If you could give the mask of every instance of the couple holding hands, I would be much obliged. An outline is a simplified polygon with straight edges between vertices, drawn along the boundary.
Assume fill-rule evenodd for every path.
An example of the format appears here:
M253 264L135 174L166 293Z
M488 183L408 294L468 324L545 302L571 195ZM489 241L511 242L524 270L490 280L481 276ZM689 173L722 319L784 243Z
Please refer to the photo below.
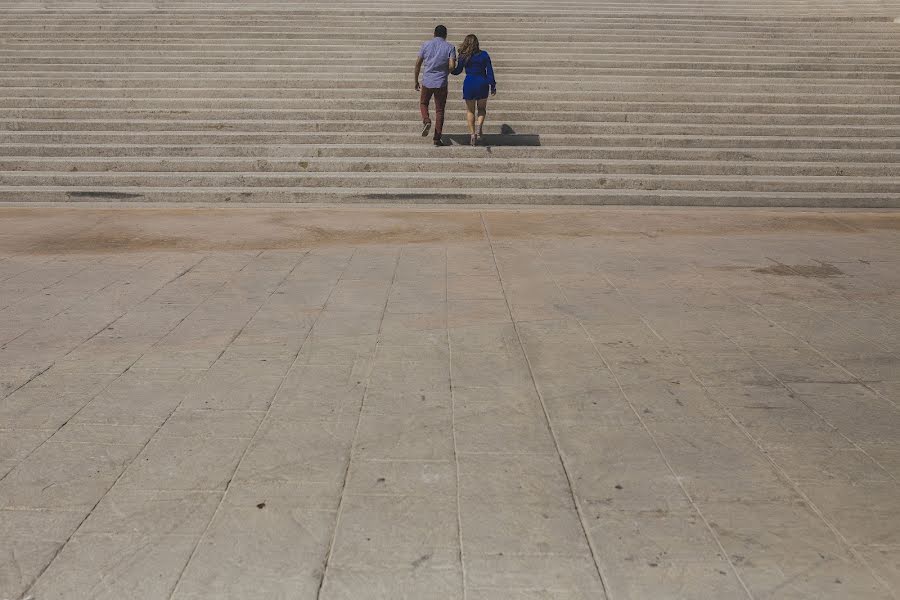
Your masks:
M428 111L432 96L435 102L435 118L433 138L435 146L445 146L441 137L448 91L448 74L458 75L465 69L466 75L463 86L463 98L466 104L468 125L471 145L475 146L481 140L488 96L496 94L496 83L490 58L487 52L480 50L478 39L474 34L467 35L458 50L446 40L447 28L440 24L434 31L434 39L422 43L415 66L415 89L420 92L420 109L423 122L422 136L426 138L433 125Z

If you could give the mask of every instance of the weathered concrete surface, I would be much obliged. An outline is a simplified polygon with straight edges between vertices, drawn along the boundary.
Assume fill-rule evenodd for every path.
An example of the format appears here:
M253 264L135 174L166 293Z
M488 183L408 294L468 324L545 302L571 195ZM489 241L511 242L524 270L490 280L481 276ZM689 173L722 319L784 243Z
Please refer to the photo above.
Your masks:
M900 588L900 411L900 216L896 213L610 209L186 208L72 207L0 207L0 598L354 598L615 598L896 598Z

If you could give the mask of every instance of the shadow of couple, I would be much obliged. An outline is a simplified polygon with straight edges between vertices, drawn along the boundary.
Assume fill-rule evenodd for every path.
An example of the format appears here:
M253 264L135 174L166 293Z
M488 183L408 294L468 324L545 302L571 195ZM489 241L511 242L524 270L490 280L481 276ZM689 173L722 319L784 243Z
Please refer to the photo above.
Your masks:
M483 134L480 146L541 146L539 134L518 134L509 124L502 124L500 130L500 134ZM449 141L452 145L470 145L470 136L467 134L449 134L443 136L444 141Z

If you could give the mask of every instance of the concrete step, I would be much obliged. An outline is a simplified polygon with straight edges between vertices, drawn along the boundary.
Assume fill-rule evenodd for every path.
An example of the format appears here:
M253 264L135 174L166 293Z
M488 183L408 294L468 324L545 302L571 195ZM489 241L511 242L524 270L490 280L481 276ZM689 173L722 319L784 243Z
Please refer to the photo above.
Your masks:
M823 46L845 44L855 47L886 46L897 45L888 31L874 36L869 33L841 34L804 30L787 34L783 32L751 31L739 32L741 39L737 41L726 32L673 31L670 27L648 30L621 29L580 33L563 30L540 33L528 32L514 33L481 31L482 37L490 41L492 49L502 50L525 44L541 49L546 45L557 45L569 42L576 48L588 48L615 42L640 42L652 40L654 44L695 40L694 48L710 44L739 46L772 41L773 35L784 35L784 39L772 43L773 47L798 45L804 37ZM83 48L101 48L120 44L125 47L205 46L226 48L233 44L237 46L262 45L257 49L325 45L335 45L338 40L354 41L358 34L352 31L278 32L242 32L239 36L232 32L210 32L199 30L195 32L149 32L143 35L126 31L97 32L92 35L62 35L49 41L43 32L12 32L5 36L4 44L9 48L59 48L76 43ZM421 36L415 31L409 33L368 37L369 43L388 42L415 48ZM603 42L597 42L599 36L603 36Z
M87 132L106 134L124 132L136 134L174 132L190 137L201 135L207 131L236 132L248 135L260 134L291 135L310 133L357 136L363 134L379 134L397 127L396 121L312 120L299 121L179 120L150 119L138 120L104 120L0 119L0 130L13 137L23 131L64 133ZM610 136L626 134L652 136L683 135L727 136L834 137L871 137L900 138L900 125L775 125L756 123L750 125L726 123L712 124L626 122L624 116L617 122L583 122L515 121L515 131L521 138L537 136L535 143L546 135ZM459 135L465 132L463 123L450 123L445 132L449 135ZM485 134L499 135L509 124L485 125ZM516 143L515 135L509 135L509 143ZM539 134L535 132L553 132L550 134Z
M2 48L7 56L11 52L27 52L37 56L55 56L61 53L75 52L75 56L94 56L117 52L147 56L169 53L215 55L231 53L241 57L259 56L262 52L288 57L313 52L346 52L346 45L326 38L302 43L279 44L248 40L217 43L188 41L115 43L64 41L51 44L32 42L7 43ZM809 50L809 46L800 39L774 44L763 39L728 43L712 39L701 44L688 38L682 39L651 37L645 38L608 39L602 43L566 43L565 39L555 40L491 43L490 50L492 54L513 56L531 53L549 56L572 53L576 55L601 54L608 50L638 52L645 56L650 51L656 51L657 56L664 56L663 51L668 48L678 51L686 49L700 50L707 54L714 54L718 49L736 53L743 49L767 48L771 54ZM892 39L869 38L864 40L815 40L817 52L842 52L886 53L895 52L897 45ZM404 42L399 47L415 53L417 46L414 42Z
M289 114L294 111L300 114L338 114L338 112L368 114L380 114L386 111L396 114L398 110L408 111L418 106L418 98L377 99L331 98L326 108L320 100L280 98L263 99L211 98L186 100L182 99L147 98L122 99L112 98L66 98L62 100L51 98L6 97L0 96L0 106L8 117L21 117L60 118L56 115L91 111L96 115L100 110L104 116L121 112L165 112L171 115L196 114L235 115L239 112L256 118L261 114ZM741 102L652 102L528 100L505 99L501 96L493 98L490 105L493 118L502 111L540 113L544 119L569 118L581 119L597 113L657 114L661 113L718 115L723 113L747 115L796 115L827 118L836 115L843 119L852 116L863 117L867 115L900 115L900 104L875 104L837 103L825 104ZM463 113L458 103L452 102L447 108L448 114Z
M768 38L777 44L807 35L820 41L843 39L866 43L874 39L890 39L891 23L886 20L879 23L868 23L863 27L847 27L841 23L828 27L801 25L790 28L754 27L724 27L717 23L687 26L681 23L663 22L649 23L639 20L632 22L609 22L601 18L583 20L581 27L556 19L539 18L510 29L499 22L493 25L479 23L477 29L494 43L534 40L538 42L570 39L573 43L594 43L601 40L619 39L623 40L652 37L658 41L690 37L734 43L757 39ZM333 40L357 40L359 33L351 26L330 26L327 17L311 27L285 24L285 29L231 27L226 29L200 26L178 29L158 25L156 35L151 29L134 28L134 38L125 36L132 28L127 25L107 25L108 37L98 25L84 27L75 32L60 31L60 39L42 37L36 27L29 32L27 22L9 20L10 25L22 25L25 29L10 27L11 43L25 42L51 44L83 39L94 41L123 39L141 43L159 43L167 41L221 42L228 39L227 33L239 32L240 36L233 36L239 43L252 38L283 44L288 41ZM366 34L369 41L388 40L413 43L421 41L420 27L434 21L428 18L395 26L390 20L370 20L372 27ZM470 23L448 19L444 16L438 18L447 25L451 32L465 31L472 28ZM593 23L593 28L583 26L589 22ZM740 40L735 39L735 34L742 35ZM197 36L186 35L197 31Z
M223 131L187 131L176 132L156 131L146 132L66 131L40 132L39 131L4 131L2 139L4 143L27 144L120 144L157 146L162 145L288 145L357 144L366 143L374 145L407 143L416 133L367 133L363 132L307 133L279 132L247 133ZM898 137L850 136L819 136L813 137L794 135L781 136L769 135L688 135L684 134L647 136L627 134L592 135L588 134L541 134L531 135L486 136L485 143L488 147L557 146L608 147L612 145L675 148L753 148L773 149L777 148L898 150ZM452 133L448 131L443 136L448 143L467 146L468 142L466 133Z
M331 72L288 72L249 70L231 74L195 70L191 72L117 72L107 71L80 74L67 71L45 74L38 72L8 72L0 74L0 83L11 86L43 85L47 83L74 84L78 83L103 86L103 82L116 82L123 84L131 82L176 83L194 87L198 84L252 87L251 83L257 81L271 82L266 87L279 81L286 87L310 86L314 89L341 89L351 84L355 87L380 89L409 83L411 69L399 66L388 69L359 69L353 72L341 72L341 80L336 80L328 75L341 70L336 66ZM797 84L805 86L824 85L847 85L848 80L867 79L885 80L882 85L896 85L897 71L865 73L855 73L850 70L832 72L803 70L796 65L785 69L772 71L752 70L737 71L722 69L616 68L560 72L556 69L550 82L579 81L595 86L615 79L633 83L649 83L643 79L649 76L659 77L661 83L682 81L686 76L706 81L707 85L724 83L746 85L753 79L772 79L773 84L785 84L784 80L798 80ZM548 75L526 67L519 69L510 67L508 71L513 89L532 90ZM863 81L862 85L871 86L875 84ZM871 91L865 88L858 93L867 93Z
M9 97L0 97L0 105L7 117L54 118L84 114L155 114L204 116L259 117L263 114L282 115L354 115L396 115L398 111L417 110L417 98L391 99L331 99L325 108L320 100L300 99L210 99L178 100L154 98L139 99L71 98L64 99ZM598 114L658 115L662 114L701 115L715 118L722 114L779 117L796 116L806 118L838 119L865 118L869 115L893 116L900 115L900 104L830 104L658 102L580 101L508 100L501 97L492 99L490 106L492 120L500 114L526 113L530 116L539 112L544 120L583 120ZM447 108L447 115L464 114L459 102L450 102Z
M891 80L900 79L900 65L833 65L807 64L801 66L788 64L666 63L637 63L624 61L603 65L578 67L585 79L622 73L630 76L663 74L669 76L691 75L701 77L732 77L738 75L752 78L761 77L832 81L881 79ZM87 78L134 80L152 79L160 77L170 80L187 77L214 79L226 77L237 79L259 79L266 76L292 78L340 74L346 77L364 76L376 69L385 77L400 78L410 70L393 62L389 66L329 65L269 67L263 68L199 68L195 66L179 69L127 69L105 68L85 70L78 67L49 70L39 68L28 70L0 68L0 80L18 81L21 73L27 73L28 78L38 80L72 79L77 75ZM502 65L507 77L537 78L558 73L558 67L535 65Z
M225 30L253 31L263 33L273 32L316 33L332 32L353 33L354 15L317 15L318 19L311 19L309 13L299 10L282 15L280 21L275 14L257 13L244 22L202 17L180 21L169 13L154 13L144 18L110 17L110 13L100 13L90 17L47 15L41 20L25 13L13 13L0 29L16 30L12 25L23 25L21 31L37 30L42 22L51 30L66 33L87 35L98 32L101 27L110 27L114 33L126 25L140 33L152 32L154 25L163 33L201 30L215 33ZM809 20L784 18L778 21L763 18L750 20L720 18L706 21L701 18L673 18L669 16L590 15L598 31L644 31L664 28L674 33L685 31L704 31L719 34L735 31L778 31L784 33L803 31L825 32L840 35L849 35L890 29L890 18L851 22L834 19ZM558 32L563 25L570 25L572 33L588 33L591 29L588 21L563 14L557 17L543 15L541 21L525 18L518 19L516 28L507 28L503 16L490 9L478 18L479 29L514 36L530 31L541 33ZM368 32L372 37L388 36L411 37L410 27L431 20L433 16L421 17L401 14L393 17L370 12L368 24L380 26ZM456 14L440 15L452 31L473 24ZM523 11L523 17L527 17L529 11Z
M411 46L388 46L374 49L369 53L340 44L315 44L301 49L294 46L267 49L258 44L245 47L197 48L171 47L152 52L120 47L87 49L76 46L65 50L38 46L28 49L26 61L113 62L135 64L162 62L173 64L188 62L199 64L217 63L228 64L229 57L237 64L252 62L268 64L301 64L333 57L338 60L361 58L408 60ZM592 59L598 57L676 57L708 59L727 57L797 59L843 58L852 59L893 59L896 50L892 43L881 47L858 48L848 44L805 46L800 43L787 45L755 44L692 43L688 40L662 44L651 39L632 42L599 42L589 45L543 45L536 57L563 52L574 60ZM498 49L510 55L503 60L515 60L535 47L524 42L520 44L506 44ZM0 56L11 63L23 54L20 49L0 46Z
M1 124L13 121L40 129L40 123L52 122L61 128L76 127L76 123L109 123L108 129L116 129L121 122L140 123L166 122L206 128L210 122L223 123L231 130L239 125L244 130L255 130L260 127L276 127L278 123L295 129L307 123L351 122L363 127L380 127L400 114L416 113L418 101L407 101L404 105L385 110L367 109L208 109L154 110L108 108L101 111L107 120L97 120L97 108L33 109L6 109L0 123L0 128L12 129ZM760 114L724 110L711 113L698 112L586 111L545 110L538 115L539 109L503 110L502 105L490 104L491 121L527 125L536 116L540 116L542 123L576 124L617 123L676 125L753 125L760 122ZM900 105L885 107L875 114L765 114L766 126L900 126ZM460 101L450 103L445 114L447 121L465 122L465 111Z
M825 163L851 165L860 163L887 164L900 162L900 150L869 150L809 148L700 148L647 146L595 147L573 146L514 146L470 147L462 144L438 148L421 144L380 144L234 145L151 145L85 144L57 145L0 144L0 156L4 156L11 170L38 162L59 162L61 171L67 171L66 165L77 165L77 161L139 163L145 158L162 161L173 171L189 164L235 158L252 159L251 164L273 161L288 162L335 159L387 159L391 158L472 160L481 161L488 159L537 159L553 161L677 161L683 163L695 161L719 161L743 163L758 161L769 162Z
M7 68L27 69L29 65L113 65L137 68L145 65L160 66L253 65L311 65L332 63L338 65L358 63L361 58L382 64L392 61L408 61L409 56L407 47L399 47L393 50L349 50L339 47L332 50L283 51L278 53L252 52L208 52L200 53L188 51L150 54L104 51L79 51L57 52L49 49L30 51L28 57L9 50L0 51L0 63ZM802 65L804 61L863 64L897 63L892 50L858 50L847 48L837 50L758 48L713 48L672 45L668 47L645 45L631 47L606 45L566 52L569 64L581 62L592 64L625 60L634 61L660 59L660 50L667 50L665 59L669 61L705 61L721 63L736 62L758 63L779 62ZM552 63L554 58L535 53L534 57L513 55L504 59L504 65L527 64L531 59L538 63Z
M359 65L359 59L339 59L332 61L324 57L320 61L303 64L296 60L284 65L190 64L20 64L16 65L0 64L0 76L13 77L23 72L32 77L50 78L78 74L95 76L126 75L130 76L185 73L195 75L240 76L266 74L276 74L286 76L316 73L369 73L376 69L379 73L394 75L408 72L408 66L394 59L371 60L370 64ZM583 72L585 76L623 71L636 72L663 70L676 72L688 70L701 75L729 71L750 75L766 72L776 75L797 70L822 77L845 77L854 72L888 74L900 72L900 62L887 59L856 59L838 60L829 58L785 60L712 60L701 58L680 61L670 60L630 60L622 58L613 60L572 60L569 67ZM502 65L504 72L509 74L544 75L558 73L558 65L549 59L522 60L510 61Z
M51 44L34 42L7 43L2 47L5 56L15 52L27 52L36 56L56 56L62 53L75 52L74 56L102 56L116 52L146 56L174 53L178 55L205 54L214 56L230 53L240 57L255 57L267 52L283 58L312 53L347 52L347 44L341 44L329 38L310 40L303 43L279 43L248 40L198 42L187 40L153 43L140 41L115 43L66 41L60 40ZM679 38L661 38L657 36L617 38L612 36L602 42L566 43L565 39L536 41L528 40L491 43L490 50L499 56L520 56L530 52L550 56L571 53L576 56L602 54L606 51L637 53L643 55L655 51L657 56L666 56L661 52L667 48L677 52L686 50L699 51L706 55L714 54L717 49L738 54L742 49L757 50L761 47L770 55L795 52L810 52L810 47L800 38L775 43L764 39L726 42L718 39L706 40L701 43L691 37ZM834 52L889 53L898 46L892 38L874 38L860 40L817 40L813 51L828 53ZM398 52L403 49L415 51L418 45L414 42L405 42L396 45Z
M478 173L446 174L438 172L344 173L305 172L301 173L239 172L220 173L202 172L185 173L181 172L150 173L102 172L42 173L13 171L0 173L0 186L36 186L41 184L76 188L93 187L216 187L239 186L243 187L328 188L421 188L464 189L468 188L595 190L601 189L697 191L809 192L897 194L900 190L900 177L761 176L614 174L540 173Z
M818 18L774 14L753 16L701 14L665 11L666 3L654 2L655 12L631 12L604 2L584 2L577 6L584 12L579 16L561 12L555 17L546 13L547 6L517 2L515 16L502 12L503 2L482 3L478 24L488 28L515 22L522 29L560 22L570 23L577 27L590 28L585 18L602 19L603 23L635 23L645 26L660 23L697 27L716 25L723 27L769 27L784 28L807 27L840 27L850 30L891 23L889 17L866 13L862 6L874 7L871 2L858 3L857 18L851 19L822 12ZM138 27L156 24L185 28L201 26L238 27L297 25L304 28L327 27L339 23L346 27L353 27L358 21L355 14L342 10L323 11L321 5L304 4L289 11L268 11L247 1L233 5L243 12L241 21L230 21L227 9L207 10L196 6L189 20L182 18L182 11L168 10L161 6L150 13L137 14L121 10L71 11L49 12L7 9L10 18L22 22L56 22L59 27L92 26L115 24L128 24ZM414 13L404 11L401 4L393 3L395 11L376 9L385 7L374 6L365 12L372 23L382 22L387 26L401 26L414 24L437 17L444 17L445 22L457 25L471 22L451 11L434 11L426 4ZM532 14L541 14L541 22L527 18ZM828 3L819 1L815 5L824 9ZM684 9L687 3L680 3L671 7ZM727 6L726 2L717 2L712 6ZM567 5L556 2L552 6L562 7ZM0 6L7 6L10 0L4 0ZM849 7L855 3L840 3ZM117 1L116 9L123 4ZM531 11L540 8L540 13Z
M231 80L207 78L118 78L96 79L60 78L44 80L40 78L0 78L0 86L18 94L25 92L17 88L30 88L40 94L55 88L66 88L66 92L103 89L111 93L115 88L131 90L132 94L140 95L144 92L150 97L189 97L200 94L207 98L211 94L245 94L248 87L276 97L315 97L320 98L343 97L397 97L399 92L411 88L409 81L358 79L345 76L338 80L318 80L295 77L289 79L273 78L246 78ZM900 93L900 80L875 80L871 83L861 80L851 83L847 80L825 81L782 81L775 78L730 78L720 77L645 78L641 82L630 76L615 78L605 76L584 80L559 80L555 82L537 79L526 81L524 75L519 81L497 82L502 94L519 98L536 98L585 99L617 89L623 92L634 92L649 88L659 91L684 88L688 81L695 92L712 91L737 94L750 93L809 93L889 96L896 98ZM408 90L404 95L408 99L411 94Z
M730 1L662 3L646 0L642 2L555 2L551 4L534 2L494 1L489 4L469 1L458 3L456 10L464 15L479 10L487 13L506 9L508 14L583 15L598 15L606 13L617 15L698 15L706 18L723 15L733 18L737 16L763 16L781 15L818 20L825 18L844 19L848 22L858 22L882 15L890 15L894 12L892 3L867 1L839 2L832 0L817 2L783 2L761 1L750 4ZM119 14L140 13L150 10L194 14L200 13L215 14L248 10L261 11L297 11L296 2L281 1L237 3L230 0L218 1L208 0L199 7L189 0L117 0L114 4L104 0L3 0L2 7L26 14L48 9L92 12L114 8ZM376 14L393 15L424 15L439 17L447 13L445 4L434 0L423 2L394 2L387 6L378 2L344 2L337 4L308 3L303 5L303 13L310 16Z
M563 45L569 41L574 49L609 47L620 44L646 42L650 49L669 43L680 46L690 53L701 52L712 46L746 47L759 53L770 54L799 45L805 35L813 37L825 47L843 42L864 47L874 42L888 46L897 45L892 38L894 24L886 22L879 27L867 25L851 33L842 24L833 29L802 27L788 29L773 27L758 29L737 28L719 24L689 27L664 22L653 28L641 28L628 24L599 22L586 26L581 22L565 22L553 21L532 28L520 26L512 36L506 25L488 26L481 24L477 31L496 48L518 47L534 42L537 47ZM255 41L258 50L281 47L334 46L341 54L362 53L361 49L342 44L343 38L354 38L355 26L328 27L322 26L306 32L301 25L288 23L272 27L198 25L190 28L171 28L165 25L155 24L143 30L130 24L79 25L77 29L67 30L48 22L30 25L8 20L9 25L0 29L11 48L23 44L50 49L59 44L72 44L83 40L92 45L122 43L126 45L199 44L227 48L229 39L244 47ZM374 42L386 42L372 46L374 56L399 55L405 47L416 47L421 41L420 36L408 33L410 29L417 32L431 21L422 20L402 25L402 32L386 33L392 22L370 22L378 31L366 38ZM827 51L819 47L807 47L803 51L814 54ZM449 22L452 31L466 31L468 24L456 26ZM753 44L760 39L770 42L764 45ZM853 48L844 48L844 54Z
M306 102L320 107L323 101L353 100L359 102L417 102L418 97L413 90L395 88L369 89L363 94L351 89L306 89L299 95L296 89L282 88L202 88L190 89L168 88L71 87L65 88L18 86L14 88L0 88L0 99L49 102L49 100L91 97L106 100L126 100L133 102L148 100L191 104L197 100L212 100L254 102L260 100L278 103L289 102ZM794 86L772 91L734 91L727 89L707 89L699 84L691 86L692 91L681 89L663 90L631 85L625 90L621 84L611 89L582 92L566 90L531 90L527 92L527 99L523 99L524 93L500 94L491 102L515 101L528 103L539 102L559 103L560 107L575 103L614 102L638 103L659 101L686 104L707 102L726 103L748 102L780 105L840 104L844 105L861 104L897 105L900 94L871 94L827 92L815 93L797 93Z
M203 203L248 203L259 202L286 203L459 204L509 204L542 205L553 204L604 205L718 206L869 208L897 208L896 193L760 192L712 192L661 190L512 190L465 188L396 189L380 188L253 188L237 187L189 189L185 188L106 187L90 189L40 185L36 186L0 186L0 202L180 202Z
M702 175L855 177L866 176L900 177L900 152L889 162L825 162L721 160L663 160L615 159L599 160L568 158L530 158L466 157L457 152L453 158L453 166L468 173L629 174ZM263 159L183 158L178 160L139 158L131 159L65 158L39 159L15 156L0 158L0 171L13 171L25 173L82 172L169 173L174 172L223 173L245 172L308 173L416 173L442 169L445 157L365 158L339 158Z
M520 17L514 21L495 10L479 11L477 29L507 38L515 38L527 33L544 36L565 33L564 27L569 26L568 33L589 36L592 30L600 32L637 33L652 31L664 31L672 35L695 32L718 36L736 32L756 33L773 32L788 34L806 31L824 35L859 37L867 33L882 33L890 30L892 18L888 17L849 22L839 19L812 20L784 18L777 21L761 18L748 20L720 18L704 20L701 15L674 19L670 16L586 14L580 19L566 13L551 15L523 10ZM38 18L32 14L10 12L0 29L23 35L36 34L43 23L51 31L72 35L82 34L89 37L107 27L113 35L130 28L137 34L151 33L156 26L161 34L174 35L190 30L215 35L227 30L261 34L278 33L301 35L321 35L327 33L355 35L355 14L312 15L300 9L283 13L254 12L246 21L234 19L234 14L215 19L198 15L195 19L178 20L177 13L151 12L142 18L110 17L110 13L97 13L93 16L80 18L77 13L47 13ZM438 18L447 25L451 33L474 28L472 21L445 11L441 14L416 16L406 12L393 16L367 10L367 23L372 26L367 33L369 40L386 37L416 39L415 27ZM513 21L517 27L507 27Z

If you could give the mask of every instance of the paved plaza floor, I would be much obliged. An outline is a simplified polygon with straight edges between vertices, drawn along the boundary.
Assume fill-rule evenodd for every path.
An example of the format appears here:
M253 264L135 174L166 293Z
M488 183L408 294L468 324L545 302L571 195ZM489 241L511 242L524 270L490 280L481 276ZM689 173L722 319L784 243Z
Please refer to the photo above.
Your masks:
M0 217L0 599L459 599L473 600L733 598L889 599L900 593L900 213L785 210L237 207L6 206Z

